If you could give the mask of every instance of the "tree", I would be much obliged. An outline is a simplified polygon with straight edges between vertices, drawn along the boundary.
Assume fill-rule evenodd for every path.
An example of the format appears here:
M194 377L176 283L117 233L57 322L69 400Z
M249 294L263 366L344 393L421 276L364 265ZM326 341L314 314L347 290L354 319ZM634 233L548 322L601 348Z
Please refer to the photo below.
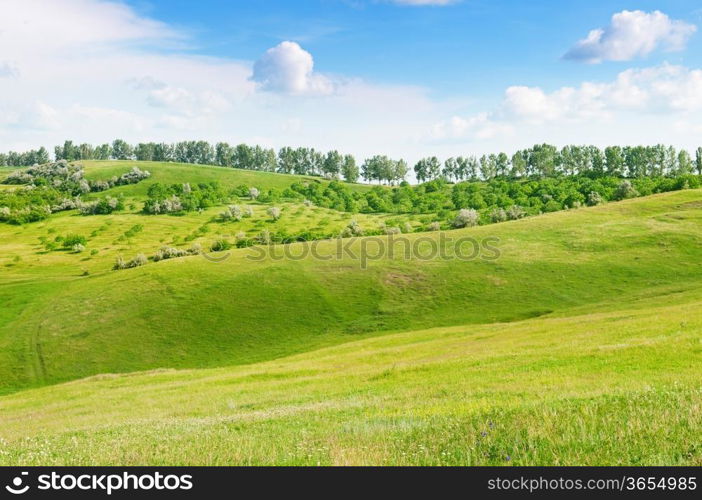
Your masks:
M338 178L340 173L342 169L344 159L338 151L334 150L328 152L322 163L322 172L326 178L334 178L334 179Z
M228 143L224 142L218 142L215 147L215 164L222 166L231 166L233 157L233 149Z
M353 183L357 182L359 177L359 170L355 160L354 156L350 155L346 155L343 162L342 171L343 176L346 182Z
M117 138L112 144L112 157L117 160L129 160L133 158L133 151L132 147L123 140ZM65 154L65 145L64 147L64 156ZM70 161L67 157L66 159Z
M678 166L676 174L679 175L684 175L692 173L693 169L693 163L689 153L683 149L678 154Z
M527 171L527 156L526 152L520 150L515 153L512 157L511 161L512 167L511 172L511 176L516 179L525 175Z
M395 161L390 180L390 182L394 184L395 182L402 181L405 179L409 169L407 164L403 159Z
M495 160L496 171L496 175L502 177L507 177L509 170L509 157L505 153L501 152L497 156Z
M40 147L36 154L35 163L40 164L44 164L49 163L50 160L48 151L42 146L43 147Z
M437 157L429 157L420 160L415 164L414 169L415 175L418 181L423 182L435 179L441 174L441 164Z
M543 177L548 177L552 176L556 173L559 162L559 158L558 151L555 146L547 144L542 144L540 145L536 145L530 150L528 162L528 167L533 174Z
M448 181L457 180L460 174L459 161L455 158L452 157L445 160L444 165L442 172L442 176Z

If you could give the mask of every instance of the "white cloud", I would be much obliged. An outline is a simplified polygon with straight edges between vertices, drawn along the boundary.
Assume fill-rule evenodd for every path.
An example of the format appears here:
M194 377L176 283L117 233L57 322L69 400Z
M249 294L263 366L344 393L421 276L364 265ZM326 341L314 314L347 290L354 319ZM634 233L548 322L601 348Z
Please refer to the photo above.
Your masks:
M12 63L5 61L6 62L0 61L0 78L7 77L17 77L19 73L16 65Z
M512 135L515 130L511 124L493 120L489 113L483 112L467 118L463 118L459 116L453 116L448 120L440 122L434 125L431 130L430 135L433 139L440 140L449 140L464 139L468 137L479 140L483 140Z
M333 92L334 86L329 78L314 72L314 60L310 53L301 48L299 44L289 41L285 41L267 51L254 65L253 80L259 84L262 89L296 95L327 95Z
M607 27L592 30L585 39L581 40L565 54L564 58L589 63L600 63L604 61L627 61L635 58L647 56L659 47L669 51L683 50L688 40L696 30L696 26L681 20L672 20L665 14L659 11L647 13L640 10L632 11L625 10L613 15L610 23Z
M702 109L702 70L667 64L654 67L624 70L610 82L585 82L576 87L562 87L549 92L539 87L514 86L506 88L502 101L491 110L478 112L467 116L456 116L437 122L426 131L425 139L436 144L472 145L477 150L501 150L510 151L539 142L550 142L561 145L572 143L591 143L603 146L614 143L625 144L670 143L680 147L697 148L702 121L698 118Z

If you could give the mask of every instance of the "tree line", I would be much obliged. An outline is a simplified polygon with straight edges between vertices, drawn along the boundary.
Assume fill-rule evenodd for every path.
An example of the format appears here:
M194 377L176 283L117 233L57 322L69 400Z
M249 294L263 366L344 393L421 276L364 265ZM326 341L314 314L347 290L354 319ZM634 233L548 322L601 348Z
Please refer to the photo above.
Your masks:
M560 149L551 144L540 144L518 151L510 156L504 152L479 156L464 156L452 157L442 161L434 156L421 159L414 166L413 170L419 182L441 179L452 182L526 178L544 178L579 175L598 177L640 178L645 177L675 177L691 173L702 175L702 147L696 149L694 159L688 151L664 145L646 146L611 146L601 149L595 146L568 145ZM55 159L68 161L87 160L133 160L217 165L227 167L290 174L319 176L356 182L361 178L368 182L397 184L406 179L409 169L405 160L394 160L382 154L367 159L359 166L354 156L333 151L325 152L303 147L296 148L284 147L279 150L243 144L233 146L223 141L213 145L206 141L183 141L171 144L150 142L131 145L120 138L111 143L95 146L88 144L75 144L69 140L54 148ZM0 166L28 166L49 162L49 154L44 147L37 150L19 153L0 154Z

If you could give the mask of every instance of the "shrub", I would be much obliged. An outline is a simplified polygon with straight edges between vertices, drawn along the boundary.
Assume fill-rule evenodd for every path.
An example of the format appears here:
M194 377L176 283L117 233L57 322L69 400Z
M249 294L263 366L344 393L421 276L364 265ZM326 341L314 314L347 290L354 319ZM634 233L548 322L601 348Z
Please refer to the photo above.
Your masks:
M254 213L254 211L253 207L249 206L247 206L244 210L244 216L247 217L253 217Z
M473 209L461 209L456 216L453 221L453 226L457 228L471 227L477 225L479 220L479 215L477 211Z
M405 222L402 227L402 231L405 233L410 233L414 232L414 229L411 223L409 222Z
M229 206L226 210L219 215L224 220L229 220L233 219L237 221L240 221L243 215L243 213L240 207L236 205L232 206Z
M427 231L440 231L441 229L441 225L440 223L435 221L436 222L431 222L427 227Z
M128 264L126 265L130 268L133 268L142 266L148 263L148 261L147 257L143 254L137 254L134 259L130 260Z
M175 258L183 257L190 254L185 250L172 247L164 246L155 254L153 258L154 262L158 262L162 260L166 260Z
M587 200L587 205L592 206L600 205L600 204L604 203L604 201L603 197L599 193L595 191L591 191L588 195Z
M508 216L507 217L507 212L502 208L494 208L490 213L490 218L491 222L496 223L503 222L507 220Z
M622 200L632 198L638 196L638 192L629 180L623 180L618 186L615 192L614 197L615 200Z
M122 270L127 268L127 262L120 256L118 256L113 267L114 270Z
M263 230L256 238L256 242L263 245L270 245L272 242L272 236L270 231L266 230Z
M356 220L352 220L342 232L341 235L343 237L347 237L360 236L364 234L363 230L357 222Z
M402 234L402 230L398 227L389 227L385 226L384 229L385 234L390 235Z
M250 187L248 193L249 197L253 200L256 200L259 196L260 195L260 191L256 188L254 187Z
M69 234L62 238L57 237L57 241L61 241L64 248L72 248L77 245L81 245L83 246L87 245L87 239L83 236L73 234Z
M510 220L517 220L522 218L526 216L526 213L521 207L517 205L512 205L506 212L507 218Z
M230 242L224 239L222 239L215 241L211 246L211 251L216 252L226 251L227 250L231 248L232 246Z
M272 207L268 208L267 213L274 221L277 221L281 216L281 209L277 207Z
M78 207L81 214L84 215L105 215L110 214L117 210L122 210L124 206L122 199L108 196L107 197L88 203L79 203Z
M81 252L85 251L85 246L82 244L78 243L72 246L72 251L75 253L83 253Z

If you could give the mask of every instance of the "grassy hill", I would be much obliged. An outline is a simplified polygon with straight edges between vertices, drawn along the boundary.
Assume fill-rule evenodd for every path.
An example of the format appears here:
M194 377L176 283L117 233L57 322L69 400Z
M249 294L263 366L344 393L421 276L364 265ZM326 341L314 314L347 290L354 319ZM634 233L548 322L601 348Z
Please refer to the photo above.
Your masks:
M153 254L161 245L211 244L216 239L278 227L343 229L352 217L364 225L419 223L415 216L355 215L285 202L281 220L271 221L261 204L253 203L255 216L237 223L216 221L220 207L181 216L142 216L139 204L150 183L219 181L228 186L287 187L293 177L190 165L139 165L154 174L147 182L117 188L135 205L113 215L83 217L69 211L25 226L0 225L0 394L0 464L170 464L174 463L395 464L505 464L702 463L702 451L693 435L700 425L702 268L702 191L689 190L456 231L408 234L395 241L394 252L362 264L356 256L377 254L379 244L389 245L388 236L276 246L272 255L257 248L234 249L219 263L195 255L121 271L110 270L117 255ZM87 236L87 252L48 251L44 242L69 233ZM125 172L134 162L86 163L90 178L105 178ZM459 237L498 248L469 260L455 259L456 251L467 252ZM403 258L406 241L425 255L435 250L444 258ZM282 250L297 257L314 246L318 257L278 258Z
M77 382L0 397L0 462L6 465L138 465L213 464L356 465L360 464L477 465L702 465L699 431L702 421L701 361L702 291L696 290L634 300L620 310L558 318L539 318L514 323L438 328L367 339L265 363L223 369L180 371L169 370L127 375L103 375Z

